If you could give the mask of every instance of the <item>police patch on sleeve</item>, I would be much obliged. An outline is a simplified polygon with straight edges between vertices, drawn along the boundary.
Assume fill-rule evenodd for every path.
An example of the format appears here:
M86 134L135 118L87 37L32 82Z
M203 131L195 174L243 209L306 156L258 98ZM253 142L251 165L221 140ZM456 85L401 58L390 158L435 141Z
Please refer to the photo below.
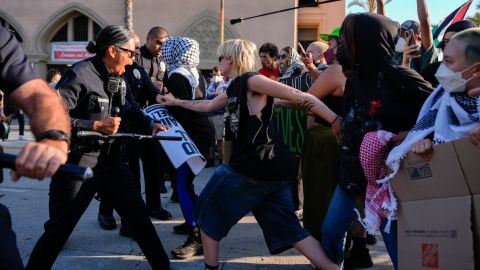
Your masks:
M139 70L135 68L134 70L133 68L133 73L135 78L137 79L141 79L141 74Z

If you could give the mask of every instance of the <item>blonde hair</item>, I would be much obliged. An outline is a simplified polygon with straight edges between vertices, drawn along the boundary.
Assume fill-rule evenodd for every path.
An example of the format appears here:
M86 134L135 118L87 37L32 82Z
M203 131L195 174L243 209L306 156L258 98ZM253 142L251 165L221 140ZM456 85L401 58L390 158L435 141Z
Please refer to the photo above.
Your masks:
M218 57L223 57L227 59L232 60L232 65L233 65L231 73L234 77L236 77L248 72L256 71L258 66L257 59L256 45L250 41L239 39L231 39L226 41L218 47L217 53Z

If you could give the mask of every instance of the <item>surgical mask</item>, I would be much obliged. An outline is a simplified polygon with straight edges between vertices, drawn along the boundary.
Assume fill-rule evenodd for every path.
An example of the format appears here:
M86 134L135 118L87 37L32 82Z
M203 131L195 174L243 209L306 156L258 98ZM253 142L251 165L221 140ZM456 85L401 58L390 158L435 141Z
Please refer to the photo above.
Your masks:
M335 56L334 52L334 48L329 48L328 50L324 52L324 57L327 63L330 63L333 59L334 61Z
M404 38L398 38L398 40L395 46L395 52L402 53L404 50L406 42Z
M444 89L448 92L453 93L465 92L466 84L471 80L475 78L473 76L469 79L464 79L462 76L463 73L478 64L477 63L467 68L461 72L455 72L449 69L442 63L436 72L435 76Z

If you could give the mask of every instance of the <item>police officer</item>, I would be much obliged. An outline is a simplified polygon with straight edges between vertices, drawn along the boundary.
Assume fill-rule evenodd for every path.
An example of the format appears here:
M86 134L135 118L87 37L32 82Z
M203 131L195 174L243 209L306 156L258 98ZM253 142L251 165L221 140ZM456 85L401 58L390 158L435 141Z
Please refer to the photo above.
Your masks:
M58 169L61 164L66 162L70 130L68 115L62 102L54 90L48 87L45 81L41 80L38 75L30 66L20 44L17 41L14 35L0 25L0 86L6 95L10 95L10 100L29 116L32 130L38 142L30 142L23 147L16 161L16 170L11 174L12 180L16 181L22 176L40 179L51 176ZM6 206L0 203L0 269L8 269L12 270L23 269L23 265L16 244L16 238L11 226L11 219L10 214Z
M150 140L137 141L133 140L126 145L127 158L125 161L132 172L139 190L141 189L140 184L140 172L139 159L142 158L145 186L145 190L146 204L148 208L150 216L162 220L168 220L172 219L171 213L162 208L160 194L160 181L163 176L163 171L162 160L166 160L166 156L158 141ZM145 70L135 62L131 65L126 66L125 77L126 82L130 88L137 103L142 108L156 103L155 96L159 93L159 89L155 87ZM107 229L114 229L116 225L113 215L113 206L104 200L100 201L98 220L102 228ZM122 224L119 234L123 236L130 236L129 229ZM137 52L140 48L140 41L137 35L134 34L135 47ZM131 130L131 132L138 132L138 130Z
M101 144L97 141L84 141L74 137L68 159L69 163L93 167L94 177L84 182L75 179L62 177L52 177L49 206L50 218L45 224L45 231L34 247L26 269L50 269L59 253L96 192L100 193L103 199L111 203L122 218L123 222L131 229L132 238L137 242L153 269L169 269L170 262L148 216L148 212L130 171L123 161L123 142L118 140ZM97 54L93 57L77 63L68 70L56 86L66 103L70 113L72 128L76 130L90 130L108 134L114 133L126 126L136 124L146 133L151 130L149 120L133 101L122 76L125 71L125 66L132 64L135 53L132 33L122 26L110 25L101 30L97 36L96 43L91 42L87 48L89 52ZM119 107L120 113L117 117L111 114L115 106ZM157 124L153 124L154 133L165 128Z

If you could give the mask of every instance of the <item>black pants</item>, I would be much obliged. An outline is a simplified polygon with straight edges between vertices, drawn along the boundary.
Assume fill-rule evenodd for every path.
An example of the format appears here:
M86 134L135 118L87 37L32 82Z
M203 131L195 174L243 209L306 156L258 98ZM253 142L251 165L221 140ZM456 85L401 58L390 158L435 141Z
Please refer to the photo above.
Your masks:
M129 142L126 149L127 155L127 159L126 161L133 175L139 191L141 190L140 177L140 172L139 159L142 158L144 178L146 203L147 207L151 210L161 209L161 200L160 185L163 180L164 170L164 162L169 162L163 149L158 141L148 140L143 141L133 141ZM103 200L102 200L99 207L99 212L103 214L113 214L113 205Z
M23 265L16 243L16 238L15 234L12 229L11 217L7 207L0 203L0 270L19 270L23 269Z
M94 168L94 177L84 182L71 178L53 177L50 186L49 214L50 218L44 225L45 231L38 241L33 250L28 263L26 269L50 269L71 233L91 201L95 193L99 192L104 200L111 203L122 218L123 222L131 229L132 237L137 243L153 269L169 269L169 259L155 230L149 218L147 209L128 167L120 161L99 163ZM79 161L71 155L68 162L82 166L95 165L96 159L83 156Z

